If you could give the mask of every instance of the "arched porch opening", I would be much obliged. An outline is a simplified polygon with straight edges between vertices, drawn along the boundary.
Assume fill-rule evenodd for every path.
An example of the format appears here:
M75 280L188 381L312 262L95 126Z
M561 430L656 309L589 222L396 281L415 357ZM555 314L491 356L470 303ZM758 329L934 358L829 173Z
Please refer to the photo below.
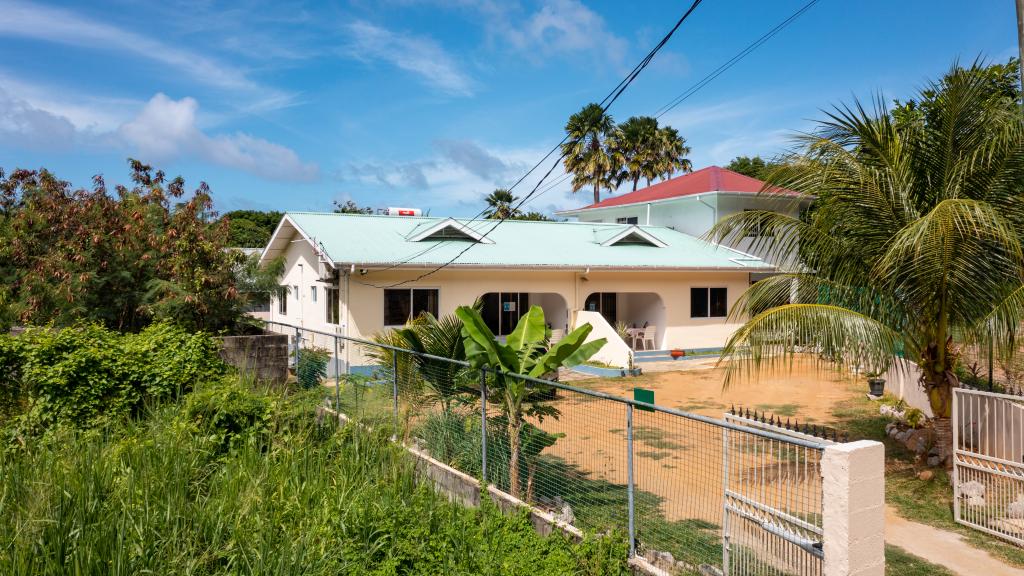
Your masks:
M659 294L651 292L594 292L587 296L584 303L584 310L601 314L610 326L617 329L623 327L632 331L638 331L650 326L655 326L654 349L663 349L667 318L666 307ZM641 345L628 337L625 342L632 348L636 349Z

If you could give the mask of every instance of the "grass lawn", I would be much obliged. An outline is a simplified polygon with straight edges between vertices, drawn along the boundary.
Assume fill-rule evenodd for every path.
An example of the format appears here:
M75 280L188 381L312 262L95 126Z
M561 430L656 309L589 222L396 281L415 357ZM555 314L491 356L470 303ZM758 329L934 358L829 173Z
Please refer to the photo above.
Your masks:
M925 467L915 463L913 454L904 447L885 435L884 429L889 419L879 414L877 402L870 401L862 394L841 403L834 411L835 428L849 432L851 440L868 439L883 442L886 448L886 501L897 509L900 515L911 520L961 534L970 545L985 550L1008 564L1018 567L1024 567L1024 549L959 524L953 520L952 505L952 487L949 477L943 470L932 469L935 475L931 480L921 481L916 474ZM897 572L911 574L915 572Z

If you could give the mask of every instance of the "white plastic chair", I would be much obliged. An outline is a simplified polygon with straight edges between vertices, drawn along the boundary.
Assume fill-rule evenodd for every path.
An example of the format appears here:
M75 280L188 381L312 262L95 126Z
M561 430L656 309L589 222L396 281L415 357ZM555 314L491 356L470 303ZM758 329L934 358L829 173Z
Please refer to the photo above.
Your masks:
M554 345L564 338L565 334L565 329L551 329L550 344Z
M655 340L657 328L653 325L649 325L644 328L642 334L640 337L642 350L653 350L655 346Z

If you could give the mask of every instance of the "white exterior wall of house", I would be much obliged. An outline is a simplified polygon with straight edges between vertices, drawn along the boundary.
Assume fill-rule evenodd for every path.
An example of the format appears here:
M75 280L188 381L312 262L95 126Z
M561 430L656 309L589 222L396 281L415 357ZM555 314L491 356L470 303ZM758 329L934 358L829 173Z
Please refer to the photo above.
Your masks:
M510 269L446 269L401 288L438 288L438 311L440 315L452 314L458 306L471 304L485 294L493 292L530 293L530 304L541 305L552 328L569 329L573 324L573 312L582 310L589 294L601 292L616 292L619 319L642 326L645 321L657 327L657 348L709 348L722 346L739 324L726 323L726 318L690 318L690 287L726 287L729 310L749 285L749 273L741 271L707 272L599 271L549 271ZM286 272L279 283L290 288L286 314L280 314L277 296L272 299L269 320L302 326L309 329L366 339L388 327L384 325L384 289L379 287L414 278L424 272L420 269L375 271L371 269L366 276L343 269L333 283L318 278L318 260L309 243L296 236L285 252ZM327 322L326 288L339 288L339 324ZM350 347L341 354L343 362L358 366L367 363L358 350ZM307 343L331 350L334 344L329 337L307 336ZM310 289L317 286L317 301L312 300Z
M747 193L709 192L646 203L590 209L574 214L578 221L614 223L621 218L636 217L639 225L664 226L701 238L722 218L747 210L770 210L795 217L799 216L800 202L790 198L773 198ZM753 250L751 238L745 238L731 244L732 248L764 258L764 250Z

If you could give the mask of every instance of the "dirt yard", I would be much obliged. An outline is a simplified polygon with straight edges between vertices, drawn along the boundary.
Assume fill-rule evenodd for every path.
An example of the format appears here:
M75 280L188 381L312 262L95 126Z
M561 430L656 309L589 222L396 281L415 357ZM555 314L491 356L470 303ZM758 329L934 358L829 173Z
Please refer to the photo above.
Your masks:
M655 390L655 404L719 419L733 405L818 424L829 424L836 404L861 392L854 380L819 367L810 359L800 359L785 373L751 382L741 382L723 390L724 368L714 368L715 360L678 362L680 369L646 374L637 378L575 380L571 385L631 398L633 386ZM670 521L692 518L720 523L722 514L723 428L663 413L634 410L634 472L638 489L659 497L661 513ZM588 480L601 480L621 485L626 482L625 408L623 404L565 392L556 403L562 415L557 419L545 419L541 427L549 432L565 434L544 453L559 457L582 472ZM820 504L804 497L817 494L818 477L807 473L806 455L796 455L789 446L736 432L730 434L731 488L742 493L743 487L756 485L760 501L771 500L778 491L777 507L805 515L820 510Z
M723 390L725 368L715 368L716 359L658 363L659 368L666 365L680 367L674 370L649 372L638 378L588 379L573 381L572 385L632 398L634 386L655 390L655 404L680 410L720 418L731 406L767 411L783 417L796 417L802 422L825 424L832 420L832 411L836 404L854 394L849 388L857 382L851 376L838 374L819 365L809 358L799 358L790 370L771 377L762 377L756 381L740 381Z

